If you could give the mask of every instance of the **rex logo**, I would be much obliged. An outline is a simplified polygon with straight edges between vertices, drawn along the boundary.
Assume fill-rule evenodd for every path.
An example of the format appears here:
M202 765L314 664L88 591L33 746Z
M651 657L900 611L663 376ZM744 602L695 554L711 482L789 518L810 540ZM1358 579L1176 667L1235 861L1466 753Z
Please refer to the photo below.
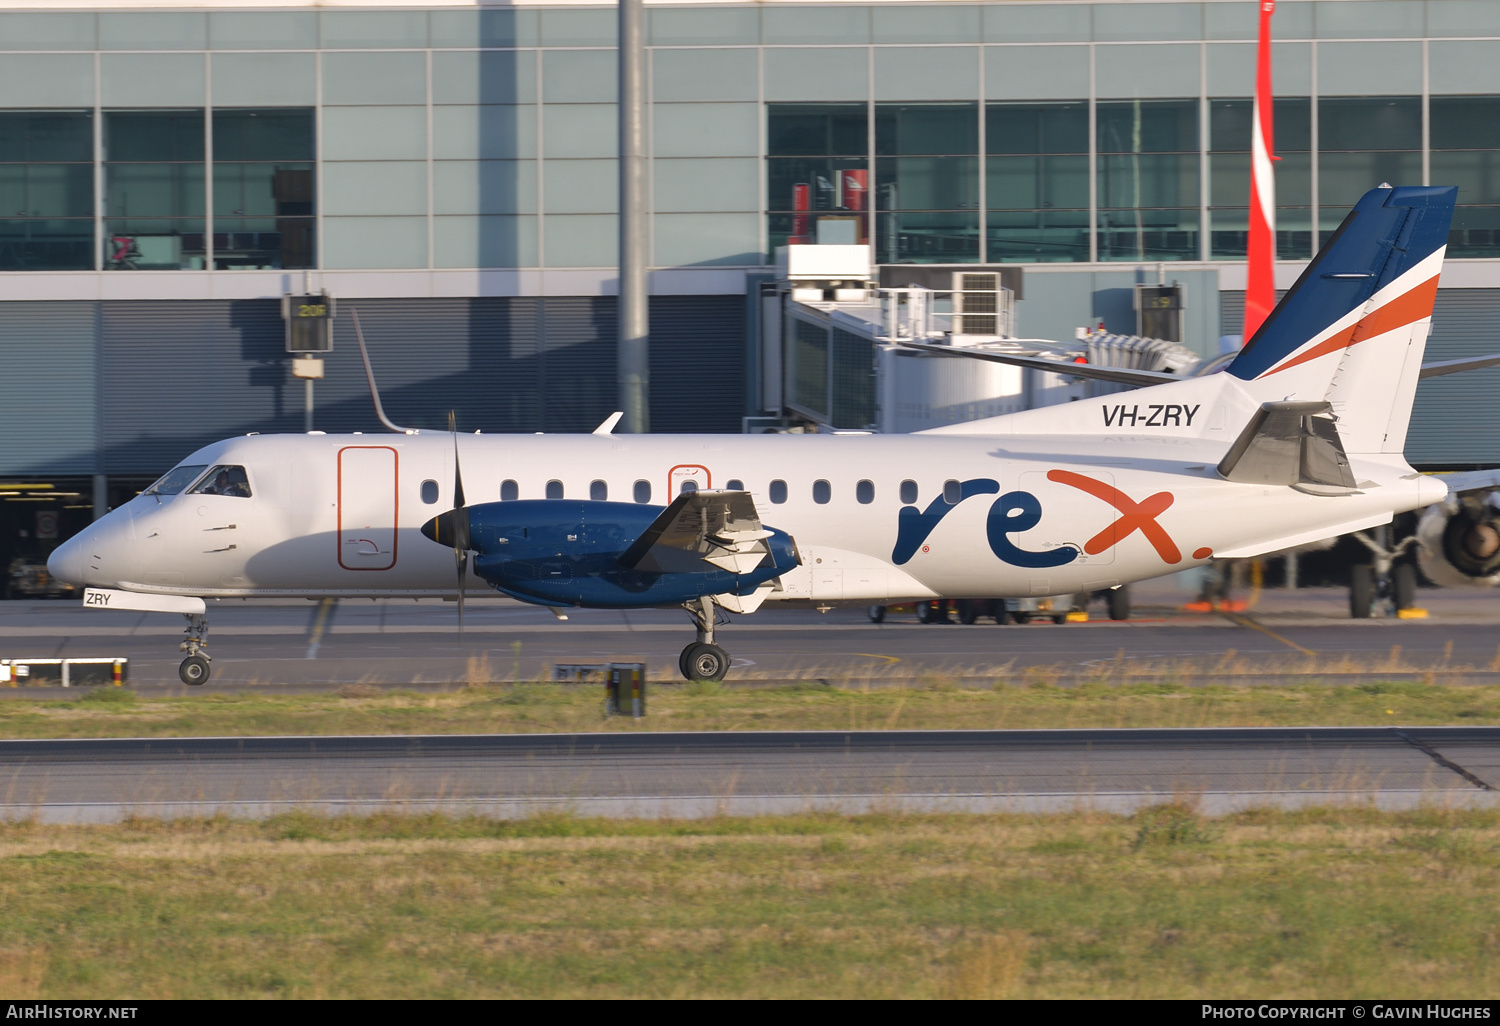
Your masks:
M1181 552L1156 518L1173 504L1174 496L1169 492L1160 492L1137 502L1112 485L1067 470L1052 470L1047 473L1048 480L1081 490L1113 506L1121 515L1083 545L1083 552L1096 556L1139 530L1166 564L1181 562ZM1029 530L1042 520L1042 502L1031 492L1017 490L1000 495L991 505L986 522L987 539L994 554L1004 562L1026 568L1058 567L1076 560L1080 550L1069 545L1042 552L1019 548L1008 536ZM972 479L961 483L957 502L950 502L941 494L923 510L911 505L902 507L898 519L898 535L891 561L899 566L909 562L946 515L967 499L975 495L999 493L999 483L992 479ZM1201 549L1194 557L1203 559L1208 553Z

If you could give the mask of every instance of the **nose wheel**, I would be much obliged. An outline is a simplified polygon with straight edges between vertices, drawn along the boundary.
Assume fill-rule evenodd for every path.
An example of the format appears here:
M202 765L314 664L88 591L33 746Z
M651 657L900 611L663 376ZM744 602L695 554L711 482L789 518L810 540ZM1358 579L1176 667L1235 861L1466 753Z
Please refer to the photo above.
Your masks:
M725 678L730 665L730 654L714 642L714 631L717 615L717 609L711 597L705 596L695 601L684 603L684 607L693 619L697 630L697 641L685 647L679 656L679 667L685 679L692 680L720 681Z
M186 652L187 656L179 666L179 676L183 683L192 686L205 684L211 675L210 658L206 651L206 639L209 625L205 616L197 614L184 614L188 622L185 632L186 638L180 645L180 651Z

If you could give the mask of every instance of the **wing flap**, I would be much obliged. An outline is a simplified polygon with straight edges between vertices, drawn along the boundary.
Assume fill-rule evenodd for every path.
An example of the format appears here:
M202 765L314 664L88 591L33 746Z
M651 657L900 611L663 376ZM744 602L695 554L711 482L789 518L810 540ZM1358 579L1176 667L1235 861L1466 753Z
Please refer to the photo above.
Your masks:
M713 490L688 492L678 496L636 540L619 559L625 568L662 573L701 573L716 568L740 574L756 569L771 552L767 541L773 534L762 527L750 493L743 491Z

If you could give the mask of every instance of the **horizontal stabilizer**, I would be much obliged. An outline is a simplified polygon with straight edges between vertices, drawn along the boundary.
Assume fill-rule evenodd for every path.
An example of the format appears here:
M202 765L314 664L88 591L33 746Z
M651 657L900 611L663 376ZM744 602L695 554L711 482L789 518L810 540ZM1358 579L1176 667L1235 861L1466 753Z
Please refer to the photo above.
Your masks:
M966 347L958 347L925 343L901 342L899 347L944 356L969 358L1073 376L1100 380L1140 387L1181 380L1182 375L1159 371L1103 366L1084 363L1075 363Z
M1461 358L1422 364L1418 378L1423 379L1500 365L1500 353L1486 356Z
M700 573L710 570L702 564L744 575L757 568L771 552L767 541L773 534L762 527L750 493L743 491L713 490L686 492L678 496L636 540L619 559L624 568L663 573Z
M1218 466L1221 475L1233 482L1272 485L1290 485L1315 494L1345 494L1356 489L1356 484L1331 411L1331 404L1324 402L1274 402L1262 404Z

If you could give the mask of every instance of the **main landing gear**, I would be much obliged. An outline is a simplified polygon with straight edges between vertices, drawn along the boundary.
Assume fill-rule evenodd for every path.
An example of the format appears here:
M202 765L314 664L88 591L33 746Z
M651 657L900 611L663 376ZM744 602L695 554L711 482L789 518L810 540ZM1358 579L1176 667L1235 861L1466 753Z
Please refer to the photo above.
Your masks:
M730 664L730 655L713 641L718 609L710 596L704 596L696 600L684 603L683 607L693 619L697 630L697 641L685 647L680 655L679 667L685 679L692 680L720 681L725 677Z
M1403 610L1416 608L1417 569L1406 552L1418 542L1415 533L1392 545L1389 526L1379 527L1373 540L1366 532L1356 532L1353 536L1371 552L1371 562L1357 562L1351 565L1350 602L1351 617L1357 619L1369 618L1378 613L1392 610L1399 616Z
M185 630L186 638L180 645L180 651L186 652L187 656L179 666L179 676L183 683L192 686L202 685L208 680L211 672L210 665L211 658L206 651L206 639L209 625L205 615L197 614L184 614L188 624Z

